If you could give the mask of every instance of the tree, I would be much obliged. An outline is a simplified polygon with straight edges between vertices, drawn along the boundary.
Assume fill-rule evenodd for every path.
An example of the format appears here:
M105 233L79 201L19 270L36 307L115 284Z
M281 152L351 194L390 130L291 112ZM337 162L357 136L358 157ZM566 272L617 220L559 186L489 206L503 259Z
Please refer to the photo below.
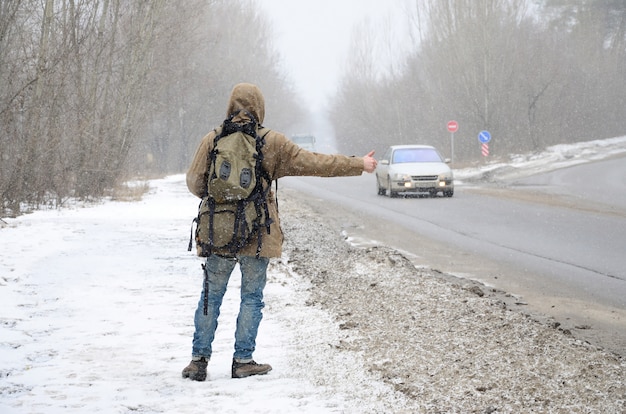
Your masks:
M233 84L244 80L258 83L267 93L268 108L283 124L303 115L278 68L271 46L269 26L250 1L192 0L182 3L170 0L44 0L7 0L0 3L0 161L0 197L3 214L17 214L25 207L36 207L44 203L60 205L70 197L89 199L105 196L122 181L132 176L184 171L200 138L225 117L226 99Z
M491 153L501 157L511 153L541 150L551 144L607 137L623 134L626 122L622 114L626 92L625 59L622 51L624 2L579 1L579 6L548 3L529 12L531 3L525 0L451 0L443 2L426 2L413 0L407 15L413 25L407 39L412 45L401 71L391 71L392 77L355 80L356 66L351 66L340 89L336 106L335 125L348 133L349 128L341 125L343 119L357 119L367 101L367 115L359 125L359 130L379 131L384 124L380 146L404 142L412 137L417 142L435 145L445 152L449 147L445 123L455 118L461 125L455 144L456 159L463 162L479 158L477 133L485 129L492 132ZM368 43L356 37L352 49ZM361 138L354 133L350 138L356 146ZM376 47L366 46L369 51L376 51Z

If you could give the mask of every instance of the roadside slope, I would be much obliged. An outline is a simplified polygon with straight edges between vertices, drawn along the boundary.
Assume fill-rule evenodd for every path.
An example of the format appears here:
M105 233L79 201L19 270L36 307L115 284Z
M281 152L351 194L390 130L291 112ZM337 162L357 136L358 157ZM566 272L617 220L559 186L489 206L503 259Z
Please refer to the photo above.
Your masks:
M499 293L478 284L467 285L445 280L430 269L418 269L401 253L383 246L363 248L351 247L337 229L324 222L324 217L283 194L281 201L282 223L286 236L284 265L311 280L309 305L329 311L344 335L333 347L362 354L364 366L411 399L415 410L426 412L550 412L623 413L626 408L626 363L620 356L573 337L570 331L549 318L542 321L524 312L511 308Z

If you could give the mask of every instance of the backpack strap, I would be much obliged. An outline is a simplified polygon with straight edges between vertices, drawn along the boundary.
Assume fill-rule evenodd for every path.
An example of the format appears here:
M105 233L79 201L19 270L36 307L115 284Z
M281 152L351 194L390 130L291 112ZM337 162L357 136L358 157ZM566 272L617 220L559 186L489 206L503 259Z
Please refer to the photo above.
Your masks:
M208 303L209 277L208 270L204 262L201 266L203 270L204 275L203 286L204 290L203 299L203 315L207 316L208 312Z
M208 191L207 184L209 180L209 173L212 161L214 163L215 155L213 150L209 150L208 152L207 150L207 167L205 172L204 173L204 184L205 182L204 189L201 199L207 196L208 195ZM213 144L215 147L216 141L217 143L218 130L216 127L213 131L215 133L216 137Z
M267 204L265 201L269 192L271 191L271 187L272 181L269 172L265 171L262 167L262 162L264 158L262 152L262 148L265 144L265 137L272 131L268 129L265 133L257 139L257 151L260 155L260 159L257 162L259 169L259 176L266 181L267 188L262 188L262 199L261 201L264 205L265 210L266 222L267 233L270 234L270 225L273 221L269 216L269 212Z
M194 224L197 226L199 222L198 219L198 217L195 217L192 221L191 227L190 236L188 247L188 251L191 251L193 246L193 232Z
M261 135L257 134L264 129L267 129L262 126L259 126L259 131L254 134L256 145L256 149L258 156L255 165L255 175L260 178L257 182L258 190L257 195L253 202L257 213L257 217L265 216L265 222L264 227L266 228L267 234L270 234L270 226L273 221L270 217L267 201L267 195L271 188L271 180L268 172L263 169L262 163L264 159L263 148L265 144L265 137L272 131L268 129ZM256 228L257 238L257 242L256 257L259 258L262 246L262 241L263 233L260 228Z
M245 200L241 200L237 202L237 207L235 215L234 229L234 233L236 236L239 232L243 236L245 236L246 229L243 221L245 205ZM240 249L244 247L242 243L234 241L229 247L229 249L232 254L236 254Z
M192 221L190 233L190 237L188 247L188 251L191 251L193 246L193 239L194 233L193 228L194 230L194 225L195 223L196 227L196 229L200 222L199 220L199 216L196 216ZM202 204L202 198L201 200L197 210L199 210Z
M277 214L279 210L278 205L278 181L276 178L275 183L275 189L276 187L275 196L275 201L277 212Z

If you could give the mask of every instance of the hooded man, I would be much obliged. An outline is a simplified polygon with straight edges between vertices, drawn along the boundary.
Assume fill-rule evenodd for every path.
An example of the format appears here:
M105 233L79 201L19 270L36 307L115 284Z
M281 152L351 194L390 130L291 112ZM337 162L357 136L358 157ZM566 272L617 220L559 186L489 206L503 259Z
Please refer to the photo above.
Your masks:
M283 235L273 193L268 191L267 199L270 222L270 232L263 234L260 251L254 238L236 254L216 249L206 258L205 271L208 279L207 308L204 313L205 297L204 286L194 317L195 330L193 338L191 363L182 370L182 377L204 382L207 375L207 364L211 356L220 307L231 273L238 262L241 272L241 302L236 326L234 351L231 374L234 379L269 373L271 365L255 363L252 356L255 349L257 332L262 317L263 293L266 282L266 273L270 258L279 258L282 252ZM339 155L328 155L306 151L289 140L284 134L264 128L265 105L263 95L257 86L242 82L233 88L227 107L227 118L234 116L232 122L244 124L252 121L251 116L258 124L258 134L265 137L262 166L272 181L287 176L318 176L322 177L357 176L365 172L372 173L376 168L377 161L373 158L374 150L362 158ZM221 127L206 135L200 143L186 177L188 187L191 193L201 198L206 194L208 165L207 156Z

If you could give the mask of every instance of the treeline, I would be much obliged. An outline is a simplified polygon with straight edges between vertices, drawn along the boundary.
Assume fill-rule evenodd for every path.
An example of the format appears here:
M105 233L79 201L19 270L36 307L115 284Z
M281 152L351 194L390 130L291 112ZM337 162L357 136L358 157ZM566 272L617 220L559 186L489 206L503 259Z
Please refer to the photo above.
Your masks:
M233 85L241 81L255 82L264 90L274 126L301 117L302 113L278 68L278 57L271 47L270 27L250 1L218 0L88 0L1 0L0 5L0 185L1 217L46 203L61 205L70 197L89 199L104 196L121 181L138 175L184 171L201 137L225 117L226 100Z
M423 143L437 146L448 158L451 153L451 138L445 127L449 120L457 120L460 126L454 140L455 160L467 162L480 159L478 132L488 130L491 134L490 151L497 156L539 150L551 145L626 135L626 3L622 0L458 0L434 1L410 0L405 14L410 18L410 33L400 43L385 45L383 40L372 36L376 28L364 26L355 38L352 57L331 112L339 146L342 151L365 152L371 148L381 151L389 144ZM374 51L399 45L406 47L408 54L401 66L390 68L383 65Z

